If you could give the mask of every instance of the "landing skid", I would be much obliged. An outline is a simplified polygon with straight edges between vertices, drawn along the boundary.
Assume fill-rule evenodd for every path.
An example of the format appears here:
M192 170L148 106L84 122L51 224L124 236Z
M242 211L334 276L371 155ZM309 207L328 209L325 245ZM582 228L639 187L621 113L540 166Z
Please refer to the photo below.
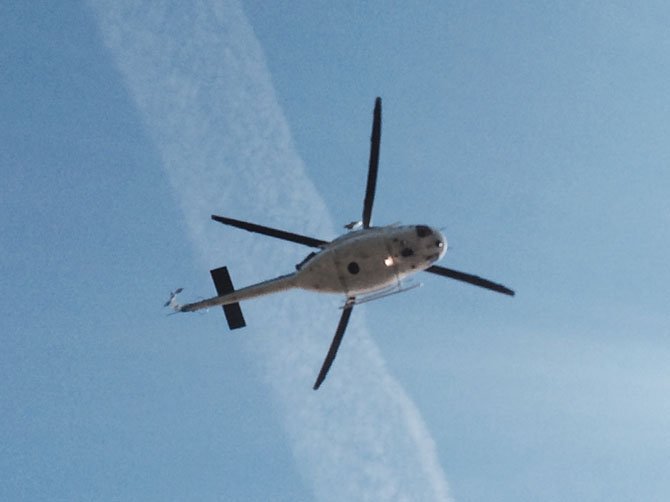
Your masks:
M409 291L423 286L423 283L408 282L404 283L401 283L378 291L354 298L350 298L339 308L342 309L355 305L359 305L397 294Z

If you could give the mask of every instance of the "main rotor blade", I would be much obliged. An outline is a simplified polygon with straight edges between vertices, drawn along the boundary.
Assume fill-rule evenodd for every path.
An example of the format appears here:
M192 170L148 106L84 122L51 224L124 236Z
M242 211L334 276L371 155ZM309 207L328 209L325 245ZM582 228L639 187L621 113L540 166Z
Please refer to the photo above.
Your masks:
M298 234L272 228L230 218L215 215L211 215L212 220L249 231L305 245L318 248L329 242Z
M316 381L313 387L314 391L318 389L324 380L336 356L340 344L347 326L354 305L353 301L354 297L348 299L348 304L344 307L337 329L326 357L324 361Z
M444 267L434 265L425 270L425 271L464 282L491 290L497 292L511 296L515 295L514 291L504 286L482 278L481 277L461 272Z
M379 159L381 130L381 98L377 96L373 114L373 123L371 137L371 145L367 183L363 212L363 228L370 228L372 209L374 200L376 185Z

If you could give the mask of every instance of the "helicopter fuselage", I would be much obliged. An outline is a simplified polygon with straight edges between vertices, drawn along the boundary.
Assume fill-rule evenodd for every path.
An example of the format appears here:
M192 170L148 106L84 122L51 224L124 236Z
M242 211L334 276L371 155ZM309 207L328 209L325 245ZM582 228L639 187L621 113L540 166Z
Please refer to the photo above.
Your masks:
M379 290L395 284L407 276L426 269L443 256L447 248L447 243L443 234L439 230L423 225L375 227L356 231L345 234L325 245L320 252L311 254L295 268L299 269L294 276L295 286L307 290L332 293L343 293L350 297Z

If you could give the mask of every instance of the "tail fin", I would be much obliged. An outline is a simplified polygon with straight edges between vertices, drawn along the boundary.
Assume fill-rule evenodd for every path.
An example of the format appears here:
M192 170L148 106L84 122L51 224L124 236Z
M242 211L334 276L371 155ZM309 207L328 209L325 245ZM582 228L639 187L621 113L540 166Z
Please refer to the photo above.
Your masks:
M221 296L233 292L234 288L226 266L209 271L216 288L218 295ZM241 310L239 303L231 303L233 304L223 305L223 310L229 326L230 330L241 328L247 326Z

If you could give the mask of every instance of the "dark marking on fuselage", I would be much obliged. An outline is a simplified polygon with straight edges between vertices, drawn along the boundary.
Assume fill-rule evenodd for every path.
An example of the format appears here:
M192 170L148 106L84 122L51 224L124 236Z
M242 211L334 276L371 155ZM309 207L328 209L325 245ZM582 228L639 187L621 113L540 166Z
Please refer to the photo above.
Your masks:
M433 232L428 226L422 225L418 225L416 227L416 231L417 235L421 238L426 237L433 234Z

